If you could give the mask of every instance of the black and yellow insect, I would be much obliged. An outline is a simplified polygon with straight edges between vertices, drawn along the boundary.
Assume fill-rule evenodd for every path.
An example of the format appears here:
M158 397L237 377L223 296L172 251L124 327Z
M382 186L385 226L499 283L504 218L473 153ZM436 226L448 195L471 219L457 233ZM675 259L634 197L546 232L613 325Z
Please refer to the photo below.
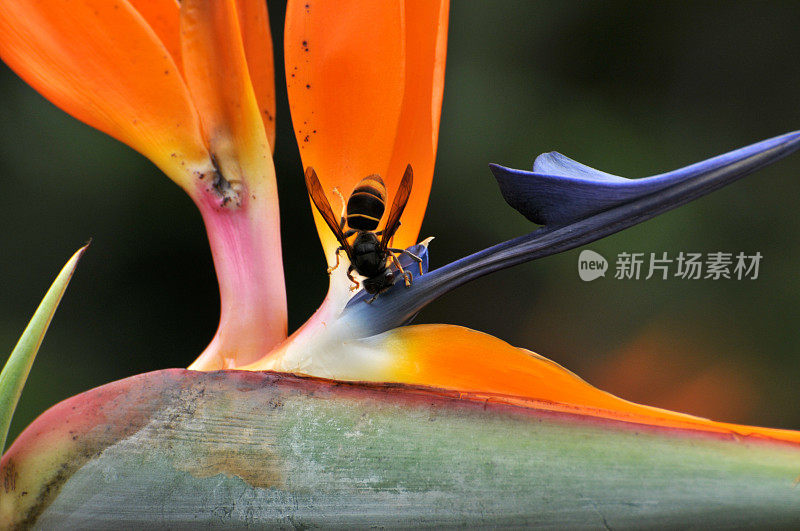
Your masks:
M367 292L376 296L394 284L394 275L388 265L391 260L403 276L406 286L410 286L413 279L412 273L403 269L396 255L405 254L420 265L420 273L422 273L422 259L407 250L388 247L389 242L400 225L400 218L410 195L413 182L413 169L408 165L398 188L386 223L383 230L375 232L385 211L386 187L379 175L373 174L364 178L357 184L346 202L346 212L338 222L313 168L309 167L305 173L306 184L310 195L317 209L336 237L340 245L336 253L336 264L329 268L329 272L339 266L339 252L344 250L351 263L347 275L354 284L353 289L358 288L358 282L352 275L353 270L364 277L363 286ZM347 239L355 235L352 245Z

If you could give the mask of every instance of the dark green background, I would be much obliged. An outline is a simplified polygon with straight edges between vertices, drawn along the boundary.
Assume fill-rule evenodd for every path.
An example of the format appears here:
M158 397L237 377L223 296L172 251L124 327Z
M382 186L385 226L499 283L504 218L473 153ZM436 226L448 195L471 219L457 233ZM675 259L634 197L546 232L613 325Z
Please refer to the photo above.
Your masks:
M421 236L436 235L431 248L433 268L534 228L504 203L486 166L490 161L527 169L540 152L556 150L599 169L633 178L669 170L800 127L800 7L796 2L654 3L481 2L457 0L452 5L446 84L436 176ZM731 421L800 428L798 322L800 315L800 196L800 153L695 203L589 246L612 260L619 252L762 252L760 279L753 281L614 280L612 275L588 284L577 278L578 249L483 278L444 297L425 310L417 321L460 324L482 330L556 360L594 384L626 398ZM94 241L75 276L36 361L12 427L12 438L41 411L61 399L103 383L145 371L189 365L213 335L219 307L215 279L200 216L184 193L138 154L56 110L4 67L0 73L0 243L0 351L9 352L53 277L71 253L90 237ZM324 266L306 197L280 71L276 155L291 328L296 328L319 304L327 287ZM282 5L270 4L274 36L281 43Z

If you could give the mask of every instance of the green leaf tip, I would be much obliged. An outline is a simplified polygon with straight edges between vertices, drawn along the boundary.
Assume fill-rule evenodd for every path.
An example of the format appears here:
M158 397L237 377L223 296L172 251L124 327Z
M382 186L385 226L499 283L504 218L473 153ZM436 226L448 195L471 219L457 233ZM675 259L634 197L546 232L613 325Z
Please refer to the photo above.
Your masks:
M0 449L4 449L11 420L32 365L49 325L81 257L90 244L88 242L74 254L62 269L45 295L8 359L0 375Z

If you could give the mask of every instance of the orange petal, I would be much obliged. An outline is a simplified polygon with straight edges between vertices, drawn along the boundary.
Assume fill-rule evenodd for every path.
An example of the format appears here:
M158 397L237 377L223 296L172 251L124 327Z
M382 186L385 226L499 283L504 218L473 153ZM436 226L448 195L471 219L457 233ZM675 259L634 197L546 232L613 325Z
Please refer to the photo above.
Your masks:
M0 55L9 66L50 101L75 117L127 144L144 154L184 187L188 187L191 177L191 167L203 166L208 158L202 139L197 116L177 66L168 50L142 16L125 0L84 0L69 2L55 2L43 0L3 0L0 4Z
M397 187L406 165L410 163L414 170L414 186L402 218L402 225L394 236L393 247L406 248L417 243L418 235L428 201L433 175L437 146L443 92L448 26L449 0L406 0L406 69L405 90L397 136L389 171L385 182L392 193Z
M331 190L336 187L346 196L363 177L376 172L387 179L399 120L405 82L405 34L403 5L401 1L362 2L357 0L336 1L290 0L287 6L286 27L284 40L287 87L293 123L304 167L313 166L336 213L340 207ZM329 259L337 245L331 233L318 214L314 212L319 234ZM403 173L396 176L398 182Z
M128 0L131 4L142 16L157 35L162 43L169 51L174 62L182 71L179 22L180 5L178 0Z
M250 77L269 142L273 152L275 144L275 93L272 39L269 25L267 5L265 1L237 0L238 17L247 64Z
M375 337L373 346L392 354L386 376L387 381L447 388L485 396L487 400L495 400L531 406L530 400L536 401L535 407L644 424L740 435L754 435L772 439L800 442L800 432L747 426L719 422L626 401L593 387L556 363L529 351L516 348L492 336L461 327L448 325L419 325L399 328Z

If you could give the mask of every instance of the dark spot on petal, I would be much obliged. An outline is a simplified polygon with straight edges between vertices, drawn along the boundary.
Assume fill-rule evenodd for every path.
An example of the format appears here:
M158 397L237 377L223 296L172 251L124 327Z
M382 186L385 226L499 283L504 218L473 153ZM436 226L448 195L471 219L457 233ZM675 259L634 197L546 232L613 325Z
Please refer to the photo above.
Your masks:
M7 493L13 491L16 487L16 483L18 476L16 469L16 465L13 460L9 459L8 462L4 468L2 473L3 477L3 485L4 489Z

